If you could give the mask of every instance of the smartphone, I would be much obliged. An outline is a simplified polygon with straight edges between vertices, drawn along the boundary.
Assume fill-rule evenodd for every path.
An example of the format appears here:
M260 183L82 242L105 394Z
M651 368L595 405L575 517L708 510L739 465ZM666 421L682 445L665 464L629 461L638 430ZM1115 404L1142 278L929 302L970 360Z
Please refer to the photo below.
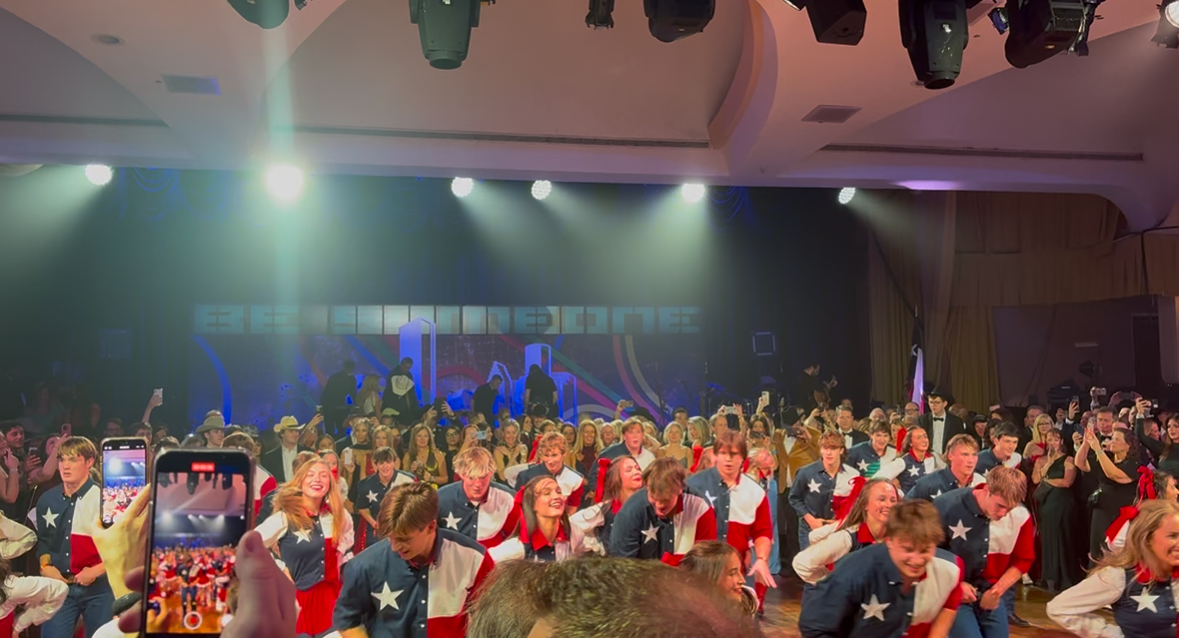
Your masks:
M163 389L161 388L157 388L153 390L153 395L158 398L162 401L163 397Z
M354 453L353 449L349 447L343 450L343 464L348 467L354 463Z
M768 404L768 403L770 399L770 395L769 391L762 391L761 394L761 401Z
M123 515L132 502L146 486L148 473L147 443L144 439L131 437L106 438L101 442L102 464L102 495L101 502L103 527L108 528Z
M487 433L479 428L475 435L476 440L487 440Z
M66 438L72 436L72 425L69 423L62 423L60 430L60 438Z
M147 549L148 574L144 581L142 627L147 627L147 610L152 609L166 618L164 625L143 633L148 638L182 635L220 635L228 612L223 594L233 584L236 546L252 524L252 460L244 451L236 450L167 450L155 460L153 471L152 522Z

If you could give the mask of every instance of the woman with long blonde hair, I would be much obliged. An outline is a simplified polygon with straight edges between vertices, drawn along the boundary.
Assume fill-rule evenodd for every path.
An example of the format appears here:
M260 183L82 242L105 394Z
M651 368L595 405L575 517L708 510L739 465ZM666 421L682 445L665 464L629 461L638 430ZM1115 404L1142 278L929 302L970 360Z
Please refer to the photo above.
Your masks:
M420 424L413 428L409 441L408 448L402 463L402 467L407 469L421 481L436 487L441 484L449 482L446 462L443 453L435 447L433 434L428 425Z
M1142 505L1138 515L1130 525L1125 547L1100 559L1085 580L1061 593L1046 605L1048 616L1067 630L1083 638L1094 638L1121 635L1138 637L1175 636L1174 575L1179 568L1179 503L1165 500L1151 500ZM1109 606L1113 612L1113 625L1096 611Z
M366 374L363 380L355 402L361 409L361 414L367 417L374 416L379 418L382 411L382 400L381 396L382 386L384 382L380 376L373 374Z
M1049 431L1055 430L1055 426L1050 416L1046 413L1042 413L1034 419L1032 429L1032 438L1023 451L1023 458L1034 459L1042 456L1046 453L1047 445L1046 437Z
M345 510L344 500L328 463L317 457L298 468L291 481L276 489L272 512L257 528L265 545L278 556L296 587L296 599L300 607L296 631L300 634L318 635L329 630L332 624L332 613L340 590L342 565L350 558L354 537L352 518Z
M494 449L493 454L496 465L496 475L499 481L510 484L506 470L513 467L518 467L517 473L527 462L528 448L520 438L520 427L515 420L507 420L500 428L502 435L502 444Z

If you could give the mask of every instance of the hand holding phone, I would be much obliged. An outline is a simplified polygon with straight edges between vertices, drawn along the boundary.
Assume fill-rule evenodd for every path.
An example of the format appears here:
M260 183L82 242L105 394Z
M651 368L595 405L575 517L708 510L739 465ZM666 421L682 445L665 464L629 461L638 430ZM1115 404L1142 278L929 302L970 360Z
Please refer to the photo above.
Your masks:
M131 437L116 437L103 440L101 445L102 463L102 478L101 517L103 527L110 528L114 522L123 517L131 505L145 489L147 484L147 444L144 439Z

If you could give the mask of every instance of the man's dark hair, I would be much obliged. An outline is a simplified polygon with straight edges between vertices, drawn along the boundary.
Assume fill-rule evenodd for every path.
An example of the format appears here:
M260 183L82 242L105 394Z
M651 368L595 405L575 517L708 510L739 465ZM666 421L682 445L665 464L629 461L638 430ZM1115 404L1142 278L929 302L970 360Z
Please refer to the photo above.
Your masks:
M677 415L682 413L686 415L688 412L686 408L682 406L676 406L672 411L672 418L674 419Z
M403 366L413 366L414 360L409 357L405 357L400 360L399 364Z
M0 433L6 435L12 430L19 427L23 430L23 425L19 421L13 420L6 421L0 422Z
M490 381L502 381L503 377L498 374L494 374L496 375L493 375Z
M352 360L345 360L341 366L342 371L346 373L350 373L354 372L356 363Z
M989 436L992 441L995 441L1005 437L1018 438L1018 433L1014 424L1004 421L992 425L989 429Z
M121 418L116 416L105 419L105 424L113 423L117 425L120 429L124 426Z
M1107 406L1101 406L1094 411L1094 415L1101 414L1103 413L1113 415L1116 417L1116 411L1113 407Z

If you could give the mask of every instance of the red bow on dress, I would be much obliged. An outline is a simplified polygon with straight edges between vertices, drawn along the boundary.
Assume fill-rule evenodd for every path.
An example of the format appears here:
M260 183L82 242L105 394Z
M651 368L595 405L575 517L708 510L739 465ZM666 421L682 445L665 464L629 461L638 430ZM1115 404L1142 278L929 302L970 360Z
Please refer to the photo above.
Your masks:
M1137 494L1139 501L1150 500L1156 499L1157 496L1154 485L1154 474L1152 469L1148 466L1144 466L1139 468L1138 472L1140 477L1138 481Z
M594 503L600 503L603 496L605 479L611 463L611 459L599 458L597 460L598 467L597 474L597 480L594 497Z
M1120 530L1122 529L1138 516L1139 511L1136 506L1131 505L1120 509L1118 518L1113 522L1107 530L1106 535L1107 543L1112 546Z
M907 430L903 427L898 430L896 437L896 451L898 455L901 454L904 441L907 434Z
M852 488L850 492L847 496L841 497L833 494L832 503L836 519L842 521L846 517L861 491L867 480L860 476L856 476L851 481Z
M698 445L692 447L692 453L693 461L690 469L690 473L694 473L696 472L702 457L704 450L705 449Z

